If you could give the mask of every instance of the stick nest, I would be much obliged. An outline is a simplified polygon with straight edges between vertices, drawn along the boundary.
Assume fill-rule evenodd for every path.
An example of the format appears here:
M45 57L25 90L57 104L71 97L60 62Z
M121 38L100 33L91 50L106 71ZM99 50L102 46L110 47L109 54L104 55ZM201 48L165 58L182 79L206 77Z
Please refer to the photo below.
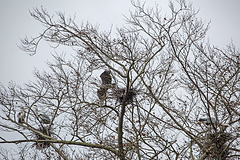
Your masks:
M35 143L36 147L36 148L42 150L40 149L48 148L50 146L50 142L46 142L48 141L44 142L37 142ZM50 128L46 127L41 127L37 130L43 134L48 136L51 137L52 131L51 132ZM49 140L49 139L45 137L38 133L35 133L36 139L37 140L42 140L40 141L45 140Z
M132 88L133 89L129 89L128 93L126 93L126 88L117 88L114 92L115 97L116 95L117 100L119 103L123 103L125 100L125 103L126 105L132 103L133 99L137 94L138 92L137 90Z
M219 159L221 157L222 160L225 160L229 154L230 152L228 146L228 141L232 139L230 134L229 133L221 132L217 132L212 134L208 134L204 140L203 145L206 147L201 149L204 154L206 152L207 154L205 159Z

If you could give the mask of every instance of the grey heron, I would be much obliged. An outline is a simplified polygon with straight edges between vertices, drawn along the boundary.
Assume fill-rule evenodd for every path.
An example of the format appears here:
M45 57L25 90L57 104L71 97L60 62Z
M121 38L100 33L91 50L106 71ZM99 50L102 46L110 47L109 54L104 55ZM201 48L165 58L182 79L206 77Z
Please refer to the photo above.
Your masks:
M210 125L212 121L212 124L217 124L217 122L215 118L211 118L211 121L209 117L205 118L201 118L197 121L205 123L206 125Z
M21 108L21 109L19 113L18 114L18 123L24 123L25 121L26 114L24 109L26 108L22 107Z
M112 72L109 70L105 70L100 76L100 77L102 81L102 85L111 85L112 82L112 78L110 73Z
M35 108L35 113L36 115L39 119L41 123L46 124L50 124L51 122L51 120L48 115L44 114L45 113L40 113L39 115L38 110L38 109L37 105L33 105L34 110Z
M107 89L102 87L99 87L101 88L97 90L97 95L100 100L104 100L106 97Z

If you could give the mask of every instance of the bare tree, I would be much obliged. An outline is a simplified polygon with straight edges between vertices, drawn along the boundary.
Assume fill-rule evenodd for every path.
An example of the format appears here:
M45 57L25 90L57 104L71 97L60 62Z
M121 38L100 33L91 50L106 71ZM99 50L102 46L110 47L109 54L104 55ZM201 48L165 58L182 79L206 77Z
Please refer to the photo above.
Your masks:
M6 88L1 85L1 105L2 111L0 125L2 130L18 134L20 138L16 140L7 139L1 135L1 143L25 144L25 152L36 158L42 156L55 159L153 159L234 159L240 156L239 137L240 111L240 63L239 52L232 43L225 50L215 47L206 42L205 36L209 27L196 17L198 12L183 0L169 3L171 12L170 16L165 16L156 8L147 9L144 4L132 3L136 10L125 20L129 23L125 28L117 29L116 36L109 32L100 32L97 27L87 24L79 26L72 17L68 18L61 12L56 13L56 19L43 8L33 10L30 15L47 28L37 37L30 39L26 38L22 40L22 49L31 54L35 54L41 41L46 41L57 46L66 46L72 49L75 54L70 58L60 54L54 55L55 61L47 63L51 71L45 72L34 71L36 81L27 83L22 87L12 83ZM39 112L50 118L47 125L41 118ZM21 120L17 119L18 112L22 115ZM34 108L35 104L39 109Z

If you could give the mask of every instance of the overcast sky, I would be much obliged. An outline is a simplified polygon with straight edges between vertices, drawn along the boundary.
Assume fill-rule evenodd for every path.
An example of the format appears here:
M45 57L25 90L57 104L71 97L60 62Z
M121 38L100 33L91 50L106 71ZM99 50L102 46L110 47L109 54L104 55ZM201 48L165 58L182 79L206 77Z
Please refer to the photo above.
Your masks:
M1 48L0 57L0 83L6 85L12 80L18 84L22 84L33 79L32 73L34 69L34 67L42 71L46 66L45 62L52 59L51 58L50 50L46 47L40 47L36 55L30 56L22 51L16 46L20 44L20 39L26 35L31 36L35 36L43 30L42 26L30 16L29 11L33 8L42 6L47 9L50 13L54 13L54 11L63 11L67 15L76 15L79 24L83 21L87 21L93 24L99 23L101 30L107 30L111 27L123 26L124 24L123 15L129 15L129 10L131 5L130 0L73 0L69 1L51 0L0 0L0 16L1 20L0 39L0 50ZM240 25L240 0L193 0L193 5L196 9L200 9L198 16L207 22L211 20L210 30L209 31L208 36L211 41L211 43L217 46L223 47L232 41L235 43L238 49L240 48L240 35L239 31ZM168 0L146 0L148 6L153 6L156 2L163 10L167 9Z

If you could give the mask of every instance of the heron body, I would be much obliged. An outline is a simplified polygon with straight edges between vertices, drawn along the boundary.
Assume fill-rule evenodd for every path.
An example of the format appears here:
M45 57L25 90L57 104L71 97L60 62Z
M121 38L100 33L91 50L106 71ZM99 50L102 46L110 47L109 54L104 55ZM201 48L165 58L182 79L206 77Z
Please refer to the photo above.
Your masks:
M111 85L112 81L112 78L110 72L111 74L111 71L105 70L100 76L100 77L102 81L102 85Z
M23 107L21 107L21 110L18 114L18 123L24 123L25 121L26 114Z
M217 122L215 118L211 118L211 121L210 118L201 118L197 121L205 123L206 125L210 125L212 121L212 124L216 124Z
M50 117L45 114L40 114L38 115L39 117L41 122L45 124L50 124L51 123L51 119L49 118Z
M104 100L106 97L106 95L107 89L100 87L101 88L97 90L97 95L100 100Z
M51 120L48 115L47 115L43 113L38 114L38 109L36 105L32 106L35 108L35 113L41 123L46 124L50 124L51 122Z

